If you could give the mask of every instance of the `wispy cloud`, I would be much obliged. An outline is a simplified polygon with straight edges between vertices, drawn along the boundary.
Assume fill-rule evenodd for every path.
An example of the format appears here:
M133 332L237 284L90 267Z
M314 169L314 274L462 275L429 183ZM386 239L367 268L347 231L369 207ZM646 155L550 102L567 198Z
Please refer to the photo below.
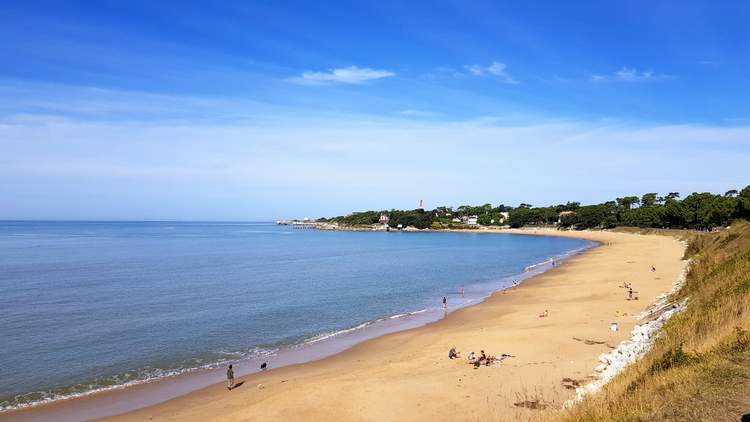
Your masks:
M651 70L643 71L639 71L637 68L624 66L621 69L614 73L609 75L603 75L595 74L591 76L591 80L595 82L613 81L622 82L641 82L667 78L667 76L658 74Z
M441 116L442 114L437 112L424 110L406 109L408 110L402 110L398 112L399 115L408 117L421 118L431 118Z
M332 69L326 72L317 72L309 71L303 72L301 76L289 79L293 82L301 84L310 84L314 85L319 84L334 83L357 84L361 84L367 81L385 78L395 76L394 72L386 70L379 70L368 68L359 68L355 66Z
M486 66L474 64L475 65L465 65L464 68L472 75L480 77L494 77L502 82L510 84L518 84L519 82L512 77L507 71L507 67L504 63L493 61L490 65Z
M423 197L433 204L478 203L493 198L510 204L526 201L543 206L576 198L586 202L602 201L624 193L650 191L724 191L746 179L745 163L750 159L750 127L706 126L636 126L615 122L547 122L542 119L527 125L493 123L486 120L459 122L403 119L362 123L359 117L348 120L336 115L329 120L299 122L296 118L271 126L138 124L66 120L0 121L0 177L6 182L0 185L0 218L131 218L232 219L259 216L279 218L304 212L310 216L340 214L355 209L404 207ZM570 178L583 178L591 174L601 175L597 187L569 183ZM497 167L516 176L513 183L498 187ZM472 140L472 148L454 148L467 138ZM535 151L534 166L528 166L528 150ZM691 171L701 166L713 176L707 181L704 172ZM477 154L477 152L502 150L504 154ZM401 189L404 179L416 182Z

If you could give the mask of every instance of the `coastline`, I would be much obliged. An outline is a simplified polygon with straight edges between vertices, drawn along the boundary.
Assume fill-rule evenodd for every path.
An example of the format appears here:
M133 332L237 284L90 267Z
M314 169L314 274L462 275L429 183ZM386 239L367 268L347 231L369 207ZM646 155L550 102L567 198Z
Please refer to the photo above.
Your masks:
M556 273L564 273L574 263L586 260L589 255L603 248L602 247L587 250L582 254L570 258L571 263L567 262L555 269L529 279L519 286L504 290L494 294L482 302L453 312L445 318L425 325L422 321L419 328L413 328L405 327L406 331L399 331L395 333L383 332L373 339L354 341L341 350L333 351L334 355L325 357L331 353L324 353L317 357L312 357L313 362L301 363L306 360L288 362L289 366L254 375L242 376L247 374L241 371L241 380L245 381L244 387L232 392L231 397L224 395L221 400L231 400L237 397L248 396L268 395L271 390L276 390L306 391L306 387L298 387L292 388L290 384L280 378L295 380L294 385L297 386L300 379L326 377L325 372L333 370L334 374L328 374L329 381L337 381L331 386L324 385L319 388L335 391L339 383L335 375L336 371L331 366L337 367L342 364L352 366L354 370L360 370L358 363L362 359L353 359L352 356L366 355L368 359L383 346L379 343L391 344L395 341L402 342L417 342L421 338L425 339L434 337L436 332L455 330L457 324L462 326L475 317L478 312L482 312L492 304L495 308L495 302L505 302L511 297L512 293L529 291L529 287L535 288L544 283L544 278ZM146 395L156 394L158 398L158 388L168 392L178 398L117 417L112 420L135 420L146 419L146 415L156 418L160 411L176 405L181 409L187 409L183 402L187 401L199 407L199 403L205 400L204 396L217 394L216 390L226 392L221 386L213 385L191 393L187 384L183 380L188 377L203 376L202 382L206 385L221 381L221 369L211 377L206 374L189 374L172 378L171 385L165 385L166 380L129 388L124 390L106 392L97 394L93 396L67 400L18 411L11 411L1 416L10 420L25 420L43 418L48 415L57 420L65 416L59 412L65 407L69 408L79 406L85 402L98 402L99 409L106 410L109 414L120 413L136 403L127 402L127 397L123 397L126 391L141 388ZM606 232L561 232L545 230L478 230L474 231L460 230L458 232L493 233L511 233L528 235L563 236L577 237L598 242L602 245L608 247L612 246L611 240L626 237L630 239L639 236ZM429 353L425 357L430 364L441 365L445 354L449 345L435 355ZM285 415L281 415L272 413L261 413L266 416L258 420L279 419L295 416L303 416L296 413ZM199 420L204 419L198 414L190 412L174 418L181 420L185 418ZM479 327L480 331L488 330L503 331L507 328L488 323L486 327ZM508 311L504 311L489 318L480 317L479 321L483 322L507 316ZM485 346L489 353L500 355L509 351L495 349L490 346ZM644 297L640 303L642 309L650 304L652 298ZM152 405L162 400L148 402L141 400L136 406L143 406ZM306 419L324 419L323 415L305 414ZM552 310L551 318L547 320L538 319L531 322L547 322L552 320L558 311ZM627 321L618 334L629 332ZM516 359L512 359L499 365L504 366L515 363ZM495 367L489 368L482 367L480 371L490 371L497 372ZM602 348L585 345L588 351ZM677 242L669 238L662 238L661 241ZM340 414L325 416L332 418L342 417ZM591 360L591 367L596 365L596 357ZM458 344L454 344L461 350L469 350ZM410 350L404 350L404 355L411 355ZM386 367L390 365L395 359L387 361ZM669 289L658 289L657 294ZM427 348L433 344L425 344L422 349ZM248 410L250 415L258 412ZM258 406L264 400L258 399ZM672 280L665 280L670 285ZM342 419L349 419L345 414ZM291 392L287 391L285 393L279 392L283 395ZM278 411L288 407L282 406ZM531 283L535 286L526 286ZM512 300L509 305L513 306ZM351 415L354 420L358 419ZM518 356L517 352L512 354ZM256 387L261 384L261 388ZM275 394L270 394L277 398Z
M101 387L91 384L88 390L43 398L38 401L0 410L0 419L27 420L24 415L33 409L46 408L55 409L56 415L47 417L47 412L33 412L36 419L72 420L92 419L135 410L171 399L211 385L223 380L226 364L233 363L239 376L247 375L258 371L260 364L267 361L274 368L318 360L346 350L354 345L387 334L419 327L441 319L450 312L479 303L494 293L512 286L549 269L552 261L560 262L587 249L596 246L596 242L586 242L552 254L537 256L538 261L526 261L524 269L518 268L516 273L507 273L491 281L487 280L466 284L466 296L447 292L450 306L446 312L440 305L430 306L423 303L419 306L402 308L395 313L360 322L356 321L349 326L321 332L301 339L296 342L271 348L257 349L232 359L215 362L208 362L198 367L179 370L154 370L155 376L148 378L131 378L127 383L105 384ZM473 233L457 232L456 236L469 235Z

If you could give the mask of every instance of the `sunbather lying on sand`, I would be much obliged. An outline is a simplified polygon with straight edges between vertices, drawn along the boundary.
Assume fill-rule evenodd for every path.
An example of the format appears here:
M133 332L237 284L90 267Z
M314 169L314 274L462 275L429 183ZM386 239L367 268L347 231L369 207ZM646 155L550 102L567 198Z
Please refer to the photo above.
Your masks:
M473 364L475 369L477 369L483 364L486 366L490 366L494 364L502 361L509 357L516 357L509 354L504 353L498 358L493 355L484 355L478 359L477 359L469 363Z
M550 311L546 310L545 311L539 314L540 319L541 318L547 317L549 316L549 312Z
M481 354L480 357L473 362L475 369L479 367L482 363L486 364L488 358L484 351L485 350L481 350Z

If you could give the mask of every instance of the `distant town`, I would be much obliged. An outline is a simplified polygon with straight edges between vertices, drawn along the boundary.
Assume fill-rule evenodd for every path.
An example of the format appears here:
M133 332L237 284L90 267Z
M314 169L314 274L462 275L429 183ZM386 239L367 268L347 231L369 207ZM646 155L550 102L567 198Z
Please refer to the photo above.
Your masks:
M603 229L621 226L648 228L664 228L708 230L729 225L733 219L750 217L750 185L740 191L733 189L722 194L702 193L693 193L681 200L679 192L671 192L663 196L656 193L647 193L641 196L625 196L599 204L585 205L575 202L537 208L525 202L516 207L503 205L493 206L489 203L478 206L463 205L455 208L442 206L429 210L424 209L423 201L419 200L419 207L413 210L365 211L338 217L282 221L276 223L302 228L374 230L450 230L473 229L484 227L555 227L567 229Z

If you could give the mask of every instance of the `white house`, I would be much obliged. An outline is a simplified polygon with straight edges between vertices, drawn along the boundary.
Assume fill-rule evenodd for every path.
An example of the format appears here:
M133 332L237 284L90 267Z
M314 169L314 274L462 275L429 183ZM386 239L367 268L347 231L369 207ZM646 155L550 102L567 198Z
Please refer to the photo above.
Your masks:
M469 225L477 225L478 223L478 216L474 215L472 216L468 216L468 218L466 220L466 224Z

